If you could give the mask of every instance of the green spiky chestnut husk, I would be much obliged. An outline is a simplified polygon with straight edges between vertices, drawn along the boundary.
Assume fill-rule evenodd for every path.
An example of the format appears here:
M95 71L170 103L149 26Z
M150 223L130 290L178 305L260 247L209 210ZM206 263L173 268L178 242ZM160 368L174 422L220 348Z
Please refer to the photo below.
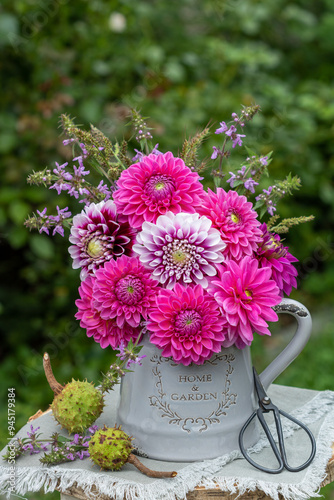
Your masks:
M102 469L117 470L121 469L123 465L127 462L129 456L133 448L131 443L132 439L119 427L108 428L105 425L104 428L97 430L90 440L89 445L89 452L91 460L97 465L99 465Z
M68 383L63 389L60 394L56 395L51 406L54 417L69 433L81 433L91 426L101 414L104 406L104 399L101 393L93 384L86 381L76 381L72 379L72 382Z

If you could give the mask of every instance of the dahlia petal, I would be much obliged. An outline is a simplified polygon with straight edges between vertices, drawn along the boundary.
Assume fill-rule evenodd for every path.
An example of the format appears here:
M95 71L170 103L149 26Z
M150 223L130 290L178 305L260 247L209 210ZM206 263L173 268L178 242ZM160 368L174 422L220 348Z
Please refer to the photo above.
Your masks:
M175 362L187 365L191 362L201 364L215 352L219 351L224 340L223 327L225 321L220 312L219 307L214 298L207 293L200 284L192 288L176 283L172 290L161 290L156 297L156 302L152 309L160 311L158 315L150 313L147 325L148 330L154 332L151 337L152 342L165 352L170 353ZM160 317L160 313L167 315L170 320L164 324ZM162 328L168 324L168 332Z

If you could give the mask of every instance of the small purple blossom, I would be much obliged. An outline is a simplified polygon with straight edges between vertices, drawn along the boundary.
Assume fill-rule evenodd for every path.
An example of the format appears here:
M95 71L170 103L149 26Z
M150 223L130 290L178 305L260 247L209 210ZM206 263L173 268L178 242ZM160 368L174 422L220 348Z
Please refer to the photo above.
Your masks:
M74 142L77 142L77 139L73 138L69 138L71 139L67 139L63 140L63 145L65 145L65 146L70 144Z
M76 452L76 457L80 459L81 460L82 460L86 457L89 457L90 455L88 450L83 450Z
M230 125L232 126L227 130L225 132L226 135L230 137L232 137L232 136L237 130L237 129L234 125Z
M251 193L255 193L255 185L256 187L259 183L255 181L251 178L248 178L244 183L244 185L245 189L249 190Z
M66 166L68 166L68 162L64 163L65 164L59 165L56 161L55 163L57 167L58 168L53 169L53 171L55 174L60 176L67 180L71 180L72 178L71 174L65 171Z
M111 192L106 183L105 185L104 182L101 180L99 184L96 188L98 191L100 193L104 195L105 195L104 202L108 201L111 195Z
M68 211L68 207L61 209L57 205L57 215L55 216L49 216L49 222L51 222L54 226L53 233L51 234L56 235L54 234L58 233L62 236L64 236L64 231L63 224L64 220L68 219L72 215L70 211Z
M95 434L95 433L98 429L99 428L98 425L94 425L88 428L88 432L92 434L92 435Z
M222 122L220 122L220 128L216 129L215 134L218 134L226 132L228 129L228 127L224 121Z
M276 211L276 207L273 203L270 199L267 205L267 210L270 215L273 216L275 211Z
M273 186L269 186L268 189L263 189L263 192L255 198L257 202L258 201L262 201L266 205L268 213L272 216L273 216L275 211L276 211L276 205L271 198L273 194Z
M91 174L89 170L86 171L85 172L83 163L80 163L79 161L79 167L75 167L77 166L73 165L74 174L76 179L78 179L82 177L83 176Z
M84 157L88 156L88 153L86 149L84 144L82 143L79 144L82 151L84 155Z
M141 361L146 357L146 355L140 356L136 354L132 351L130 349L126 348L123 342L121 342L118 349L120 353L115 356L119 357L122 361L126 360L127 361L126 366L127 370L131 365L132 364L137 364L140 366L142 365Z
M236 148L236 145L242 146L242 137L246 136L242 134L237 134L237 128L235 125L231 125L229 128L225 122L221 122L220 124L220 128L216 129L215 134L225 133L232 141L232 148ZM214 152L212 156L210 157L213 159L217 158L219 152L215 150L217 148L214 148ZM232 117L233 117L235 122L238 122L238 118L236 114L234 113L233 112Z
M268 162L268 157L266 156L262 157L260 157L259 160L259 162L262 164L260 165L267 166Z
M152 154L159 155L164 154L161 152L157 149L159 145L159 143L157 143L154 147L151 152Z
M79 439L80 441L81 437L79 434L75 434L74 437L73 441L69 444L78 445L79 443Z
M57 167L57 168L53 169L53 173L58 177L56 181L53 185L51 185L49 189L56 189L58 196L63 191L64 191L68 190L71 186L70 181L72 181L72 174L71 174L65 170L65 168L68 164L67 162L61 165L59 165L56 161L55 163Z
M263 189L263 193L262 193L255 198L257 202L258 201L266 199L266 197L269 197L272 192L273 187L271 186L269 186L268 189Z
M140 162L143 158L145 155L140 151L136 149L133 150L137 153L136 154L132 159L132 161L136 163L136 162Z
M231 138L232 142L232 146L234 149L236 145L242 146L242 142L241 138L244 137L245 137L245 135L236 133L237 129L234 125L230 125L232 126L224 133Z
M66 455L66 458L71 461L74 461L75 459L74 455L72 454L74 453L70 453Z
M211 159L216 159L221 153L220 149L216 148L218 147L213 146L213 152L211 156Z
M35 437L36 432L41 428L39 427L38 426L35 430L33 427L33 425L31 425L30 428L30 433L28 430L27 433L28 437L32 438Z
M242 146L242 140L241 138L246 136L242 134L235 134L235 136L232 143L232 147L235 148L236 146L237 145Z
M237 179L237 177L233 172L229 172L229 173L231 176L230 178L225 181L228 183L229 183L231 188L233 189L235 180Z
M33 454L34 452L34 448L32 444L30 443L29 443L25 445L21 448L25 451L26 451L30 450L30 454Z

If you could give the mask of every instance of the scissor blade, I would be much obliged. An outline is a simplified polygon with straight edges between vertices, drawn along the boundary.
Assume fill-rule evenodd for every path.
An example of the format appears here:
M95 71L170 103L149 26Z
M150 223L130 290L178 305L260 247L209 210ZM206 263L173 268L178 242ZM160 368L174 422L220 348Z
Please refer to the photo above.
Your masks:
M263 399L267 397L268 397L266 392L262 384L259 376L255 368L256 367L253 367L253 371L254 381L255 388L258 396L259 402L262 402Z

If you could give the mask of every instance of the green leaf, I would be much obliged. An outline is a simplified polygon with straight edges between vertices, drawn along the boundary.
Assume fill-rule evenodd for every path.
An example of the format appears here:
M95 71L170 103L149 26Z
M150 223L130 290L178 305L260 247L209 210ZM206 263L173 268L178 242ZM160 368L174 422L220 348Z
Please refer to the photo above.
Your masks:
M52 242L47 235L39 234L31 234L29 239L30 247L34 254L38 257L47 260L52 260L55 255L55 251L54 246Z

